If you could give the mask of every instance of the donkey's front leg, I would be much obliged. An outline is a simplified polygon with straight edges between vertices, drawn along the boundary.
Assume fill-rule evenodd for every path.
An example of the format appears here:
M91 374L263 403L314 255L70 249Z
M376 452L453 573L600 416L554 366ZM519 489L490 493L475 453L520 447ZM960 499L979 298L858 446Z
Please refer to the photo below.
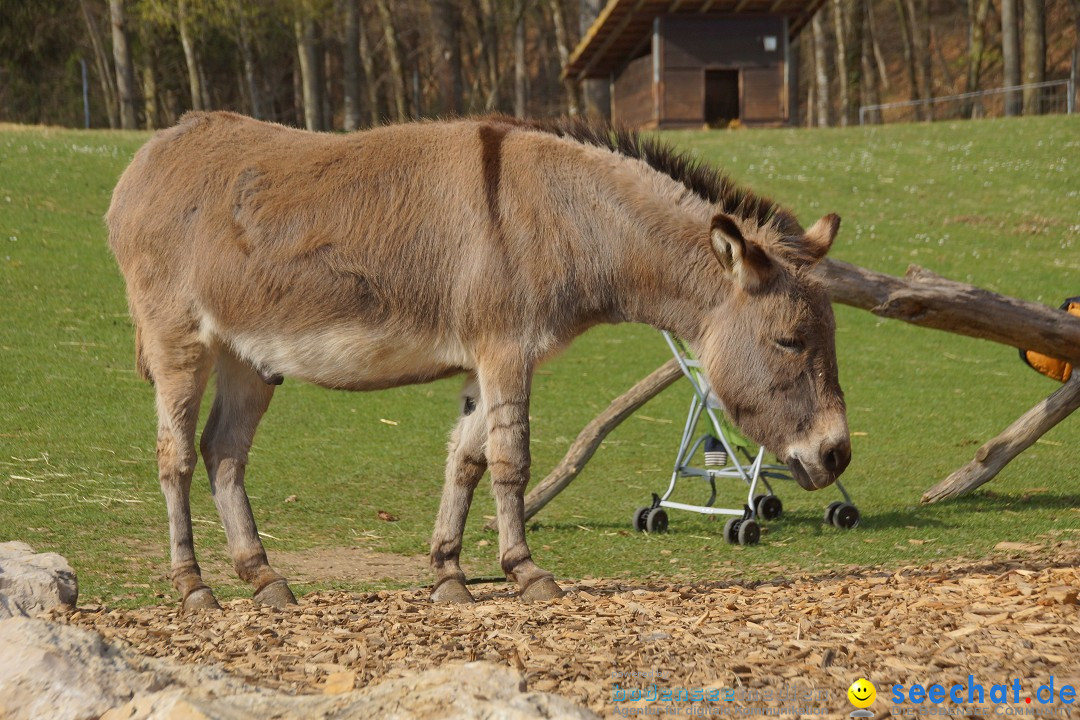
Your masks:
M447 603L471 603L474 599L465 585L465 576L460 567L460 555L465 524L475 489L488 466L483 450L486 437L486 416L478 385L474 376L466 384L462 392L461 415L449 442L443 493L431 543L431 564L437 578L431 596L432 601Z
M538 567L533 561L525 536L524 495L530 472L529 421L528 414L532 369L530 364L518 361L489 364L480 368L481 391L485 402L488 439L486 453L496 501L501 565L508 579L518 582L522 600L528 602L562 597L563 593L550 573Z

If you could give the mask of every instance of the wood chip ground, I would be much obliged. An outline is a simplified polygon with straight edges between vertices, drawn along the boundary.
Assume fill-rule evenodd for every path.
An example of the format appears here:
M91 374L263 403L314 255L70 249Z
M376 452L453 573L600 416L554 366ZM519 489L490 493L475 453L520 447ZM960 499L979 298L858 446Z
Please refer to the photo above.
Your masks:
M221 611L179 617L175 606L127 610L85 606L55 618L125 641L144 654L191 663L215 663L255 684L298 693L336 692L460 660L487 660L521 669L531 690L551 691L582 703L604 716L612 716L629 705L613 700L616 689L659 687L738 688L744 698L768 689L797 688L830 691L819 704L833 713L851 711L844 692L861 675L877 683L881 699L893 684L966 683L969 674L985 684L1016 679L1031 690L1050 680L1080 688L1080 545L1066 544L1036 552L1004 549L991 560L965 563L953 561L887 571L864 567L820 576L798 575L757 583L728 582L685 584L600 580L562 581L569 593L562 601L533 605L520 604L507 585L473 586L478 603L471 606L437 606L427 602L427 588L359 594L320 592L303 597L298 607L280 611L233 599ZM780 706L776 698L764 702L736 701L736 705ZM652 679L623 675L651 672Z

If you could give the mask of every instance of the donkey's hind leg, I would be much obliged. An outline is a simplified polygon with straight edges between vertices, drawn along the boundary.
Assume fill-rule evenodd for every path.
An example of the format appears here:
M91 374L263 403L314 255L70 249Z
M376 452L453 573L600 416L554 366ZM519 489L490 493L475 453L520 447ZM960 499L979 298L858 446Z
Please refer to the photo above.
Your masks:
M219 607L209 587L204 584L194 550L189 498L191 481L196 461L194 438L200 403L206 384L212 358L209 350L195 339L183 337L166 339L147 332L145 345L149 367L154 379L158 414L157 454L160 487L166 500L170 534L171 580L173 585L181 595L183 612L201 609L215 609Z
M255 587L254 599L258 602L278 607L297 603L284 578L269 566L264 548L259 537L244 484L245 467L256 429L272 398L274 387L263 381L256 370L235 358L231 353L222 350L217 361L217 393L199 445L209 477L211 491L226 533L230 553L238 576Z
M474 491L487 467L483 446L486 434L485 413L476 378L470 378L463 389L461 417L452 433L448 448L444 487L431 545L431 563L437 578L431 596L432 601L446 603L473 603L473 598L465 585L465 576L459 564L464 528Z

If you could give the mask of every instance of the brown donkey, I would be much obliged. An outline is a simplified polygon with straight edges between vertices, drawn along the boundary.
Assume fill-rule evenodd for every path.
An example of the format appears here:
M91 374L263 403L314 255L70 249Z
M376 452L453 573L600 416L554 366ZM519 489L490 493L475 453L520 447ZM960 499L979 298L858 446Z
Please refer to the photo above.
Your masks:
M534 563L523 530L523 493L529 478L529 399L533 368L594 324L632 321L671 331L691 343L732 420L789 464L803 488L828 486L849 464L850 445L834 350L834 320L827 294L809 272L831 247L840 219L828 215L805 232L786 210L731 185L725 177L645 137L579 124L540 126L494 118L408 124L345 135L313 134L225 113L193 113L151 139L136 155L115 189L107 218L111 247L123 273L136 331L138 368L157 388L159 480L168 506L173 581L186 609L217 607L194 556L189 501L198 408L211 370L217 371L217 394L199 445L237 573L255 587L255 600L277 606L296 601L284 579L269 566L243 485L246 462L256 427L283 376L334 388L372 390L466 373L460 418L451 436L443 493L431 545L435 601L471 602L458 559L472 494L485 470L490 470L497 507L501 566L527 601L561 596L553 577Z

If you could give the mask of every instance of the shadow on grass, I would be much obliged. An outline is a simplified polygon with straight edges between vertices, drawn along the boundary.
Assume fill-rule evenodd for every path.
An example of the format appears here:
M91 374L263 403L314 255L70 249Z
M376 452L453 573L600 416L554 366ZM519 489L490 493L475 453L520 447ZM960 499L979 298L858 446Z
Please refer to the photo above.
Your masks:
M1080 508L1080 494L1035 493L1001 494L991 491L990 490L929 505L916 504L904 508L881 512L863 513L857 530L879 530L911 527L949 529L964 524L942 515L947 514L958 517L973 513ZM529 532L582 530L583 527L591 531L622 531L633 533L630 523L557 521L547 522L534 520L529 523ZM821 515L804 510L794 512L785 512L781 518L760 523L765 526L798 527L815 526L828 531ZM669 511L669 533L682 534L678 526L677 518L681 516L692 517L694 513L687 511ZM709 528L705 532L715 533L721 540L724 522L728 516L711 516L716 518L715 529ZM694 532L701 532L701 528L695 528Z

